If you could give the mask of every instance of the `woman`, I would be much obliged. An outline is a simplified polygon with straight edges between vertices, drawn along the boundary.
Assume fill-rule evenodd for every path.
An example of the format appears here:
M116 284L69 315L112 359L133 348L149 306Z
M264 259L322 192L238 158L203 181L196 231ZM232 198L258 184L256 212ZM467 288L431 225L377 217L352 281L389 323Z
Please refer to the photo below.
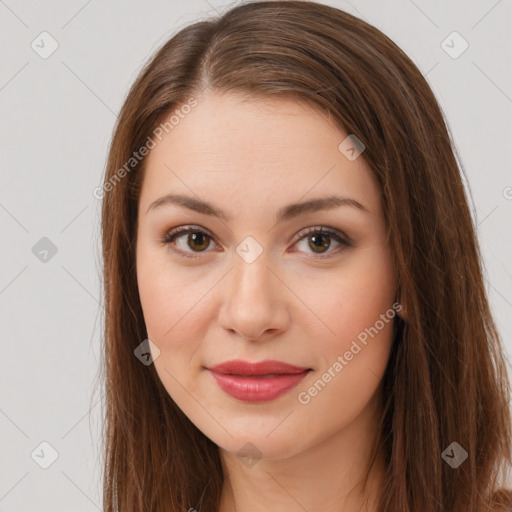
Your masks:
M502 348L485 293L479 249L454 149L437 100L418 69L392 41L374 27L340 10L311 2L279 1L242 4L218 18L187 26L163 46L142 70L123 105L112 141L103 190L102 228L106 309L104 373L106 392L104 511L290 511L455 512L507 510L512 501L504 483L511 460L510 388Z

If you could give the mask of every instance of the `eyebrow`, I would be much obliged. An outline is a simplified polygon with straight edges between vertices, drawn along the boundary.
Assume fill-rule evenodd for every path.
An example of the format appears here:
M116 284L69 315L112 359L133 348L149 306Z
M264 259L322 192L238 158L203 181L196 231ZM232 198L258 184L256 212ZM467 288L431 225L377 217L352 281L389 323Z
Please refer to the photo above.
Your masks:
M300 215L317 211L332 209L336 207L345 206L352 207L369 214L372 214L368 209L355 199L333 195L325 197L291 204L281 208L276 215L276 223L289 220ZM150 204L146 213L147 213L165 205L177 205L202 214L213 216L227 222L233 219L220 209L205 201L190 196L175 194L167 194Z

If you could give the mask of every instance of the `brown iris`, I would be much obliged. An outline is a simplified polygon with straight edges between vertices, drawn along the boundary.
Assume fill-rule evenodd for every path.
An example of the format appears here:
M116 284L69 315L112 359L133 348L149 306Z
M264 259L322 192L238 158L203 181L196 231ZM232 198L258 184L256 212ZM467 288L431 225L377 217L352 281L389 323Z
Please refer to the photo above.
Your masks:
M194 250L201 251L207 249L210 243L210 237L204 233L198 232L192 232L188 234L187 243L190 248ZM197 244L195 247L191 244Z
M323 252L318 250L323 248L327 249L330 244L329 236L321 233L317 233L308 237L309 239L308 246L315 252Z

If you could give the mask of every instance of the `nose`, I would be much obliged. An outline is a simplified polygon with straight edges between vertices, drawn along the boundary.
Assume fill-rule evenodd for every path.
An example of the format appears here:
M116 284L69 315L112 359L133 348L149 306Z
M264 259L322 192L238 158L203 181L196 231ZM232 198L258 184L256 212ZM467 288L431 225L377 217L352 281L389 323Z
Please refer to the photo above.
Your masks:
M267 258L263 254L250 264L240 258L234 263L235 267L227 277L226 288L222 291L224 298L219 315L219 325L233 335L237 335L242 339L252 341L261 341L273 338L286 330L290 324L289 305L290 293L281 281L282 277L278 277L276 272L269 267Z

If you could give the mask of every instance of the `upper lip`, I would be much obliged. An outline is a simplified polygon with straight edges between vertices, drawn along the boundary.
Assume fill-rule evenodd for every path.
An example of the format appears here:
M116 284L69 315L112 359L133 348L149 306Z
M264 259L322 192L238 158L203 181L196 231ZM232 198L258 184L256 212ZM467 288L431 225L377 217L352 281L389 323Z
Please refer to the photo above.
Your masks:
M232 360L208 367L209 370L218 373L225 374L251 376L256 376L274 374L299 374L311 369L312 368L300 367L283 362L274 360L267 360L259 362L252 362L241 360Z

